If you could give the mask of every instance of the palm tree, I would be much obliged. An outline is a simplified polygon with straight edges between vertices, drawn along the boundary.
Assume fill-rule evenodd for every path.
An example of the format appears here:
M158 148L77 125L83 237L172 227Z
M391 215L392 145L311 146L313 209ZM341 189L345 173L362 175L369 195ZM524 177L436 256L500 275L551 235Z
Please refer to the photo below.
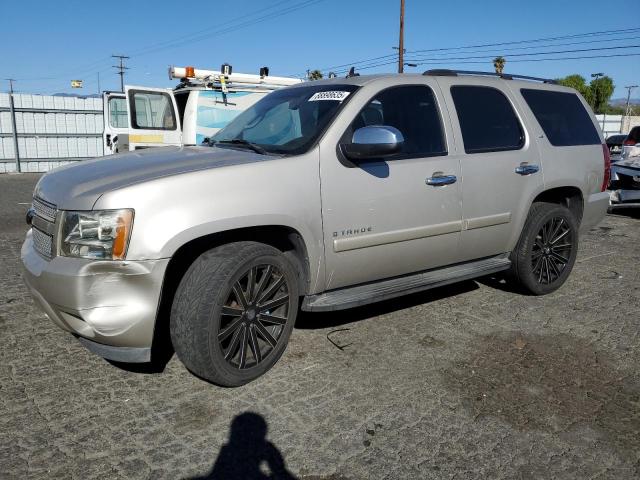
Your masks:
M323 78L323 76L322 72L316 69L317 70L313 70L308 73L308 80L312 81L315 80L319 80Z
M495 70L496 74L502 74L506 63L506 59L501 56L497 56L499 57L494 58L493 63Z

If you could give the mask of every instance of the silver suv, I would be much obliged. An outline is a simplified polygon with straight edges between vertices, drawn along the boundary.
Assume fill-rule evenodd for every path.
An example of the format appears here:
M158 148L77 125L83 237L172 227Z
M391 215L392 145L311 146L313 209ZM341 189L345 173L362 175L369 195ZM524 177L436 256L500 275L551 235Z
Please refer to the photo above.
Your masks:
M73 334L93 352L117 362L149 362L168 339L187 369L214 383L233 387L251 381L272 367L284 351L299 309L324 312L353 307L504 270L528 292L544 295L560 287L568 277L578 252L578 234L602 220L608 206L609 153L590 108L574 90L534 79L438 70L419 75L379 75L311 82L273 92L241 114L205 146L140 150L58 169L42 177L36 188L28 220L32 227L22 248L24 278L34 298L57 325Z

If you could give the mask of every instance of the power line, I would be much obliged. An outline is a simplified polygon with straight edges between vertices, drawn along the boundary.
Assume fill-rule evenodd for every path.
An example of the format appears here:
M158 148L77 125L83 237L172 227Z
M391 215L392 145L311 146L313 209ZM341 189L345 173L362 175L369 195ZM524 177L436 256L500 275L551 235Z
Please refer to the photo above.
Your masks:
M206 28L191 32L189 34L176 37L170 40L166 40L143 48L132 53L132 56L144 55L147 50L154 49L157 47L163 47L167 45L170 45L178 41L182 42L183 41L210 31L214 29L218 29L223 26L231 24L241 20L245 20L249 17L253 16L258 13L272 9L282 4L291 2L293 0L282 0L264 8L250 12L244 15L237 17L231 19Z
M639 32L640 28L631 28L627 29L622 29L583 33L563 36L545 37L534 39L482 44L428 49L412 50L406 53L437 52L445 52L447 51L500 46L507 46L519 44L537 43L539 42L564 40L576 38L599 36L603 36L622 35L626 33ZM397 56L394 52L393 54L384 55L327 67L320 69L323 72L336 69L360 65L391 58ZM622 39L610 39L606 40L602 39L601 41L607 41L624 40ZM530 48L545 48L541 46L531 46ZM596 42L599 40L593 40L590 42Z
M135 54L136 57L150 54L180 46L187 43L190 43L226 33L232 32L250 26L272 19L277 18L284 15L322 2L327 0L306 0L299 3L280 10L275 11L265 15L222 29L198 36L187 36L161 47L152 47Z
M512 60L513 57L538 56L545 55L555 55L565 53L577 53L591 51L598 51L620 49L640 48L640 45L628 45L626 46L605 47L584 49L562 50L554 51L525 53L513 54L509 56L509 62L518 62L518 60ZM488 55L480 56L445 57L426 58L422 57L415 57L408 58L408 61L419 64L417 65L436 63L485 63L483 62L466 62L463 60L489 59L492 57ZM392 64L395 61L385 61L358 67L358 71ZM346 69L342 70L338 70L334 73L344 73ZM532 61L543 59L531 59ZM596 58L603 58L601 57L593 57Z

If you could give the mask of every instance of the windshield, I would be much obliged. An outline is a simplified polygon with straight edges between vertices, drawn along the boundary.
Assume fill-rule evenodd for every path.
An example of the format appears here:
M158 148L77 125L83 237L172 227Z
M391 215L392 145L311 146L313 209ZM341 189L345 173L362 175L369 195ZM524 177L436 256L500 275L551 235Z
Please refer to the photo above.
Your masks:
M326 84L322 85L288 88L272 92L237 117L211 139L210 143L222 146L226 145L241 148L251 145L267 153L290 154L300 154L306 152L315 142L336 114L341 106L358 87L353 85Z

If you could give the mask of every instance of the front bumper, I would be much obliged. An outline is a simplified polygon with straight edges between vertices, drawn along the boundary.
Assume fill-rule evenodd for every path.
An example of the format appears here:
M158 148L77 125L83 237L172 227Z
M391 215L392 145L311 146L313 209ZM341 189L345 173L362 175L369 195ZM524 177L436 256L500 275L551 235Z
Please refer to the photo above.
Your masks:
M21 256L24 280L36 302L53 322L63 329L81 338L81 343L95 353L112 360L127 362L142 362L149 361L157 311L165 271L168 263L168 259L138 261L100 261L63 257L47 260L34 251L32 235L30 230L22 247Z

